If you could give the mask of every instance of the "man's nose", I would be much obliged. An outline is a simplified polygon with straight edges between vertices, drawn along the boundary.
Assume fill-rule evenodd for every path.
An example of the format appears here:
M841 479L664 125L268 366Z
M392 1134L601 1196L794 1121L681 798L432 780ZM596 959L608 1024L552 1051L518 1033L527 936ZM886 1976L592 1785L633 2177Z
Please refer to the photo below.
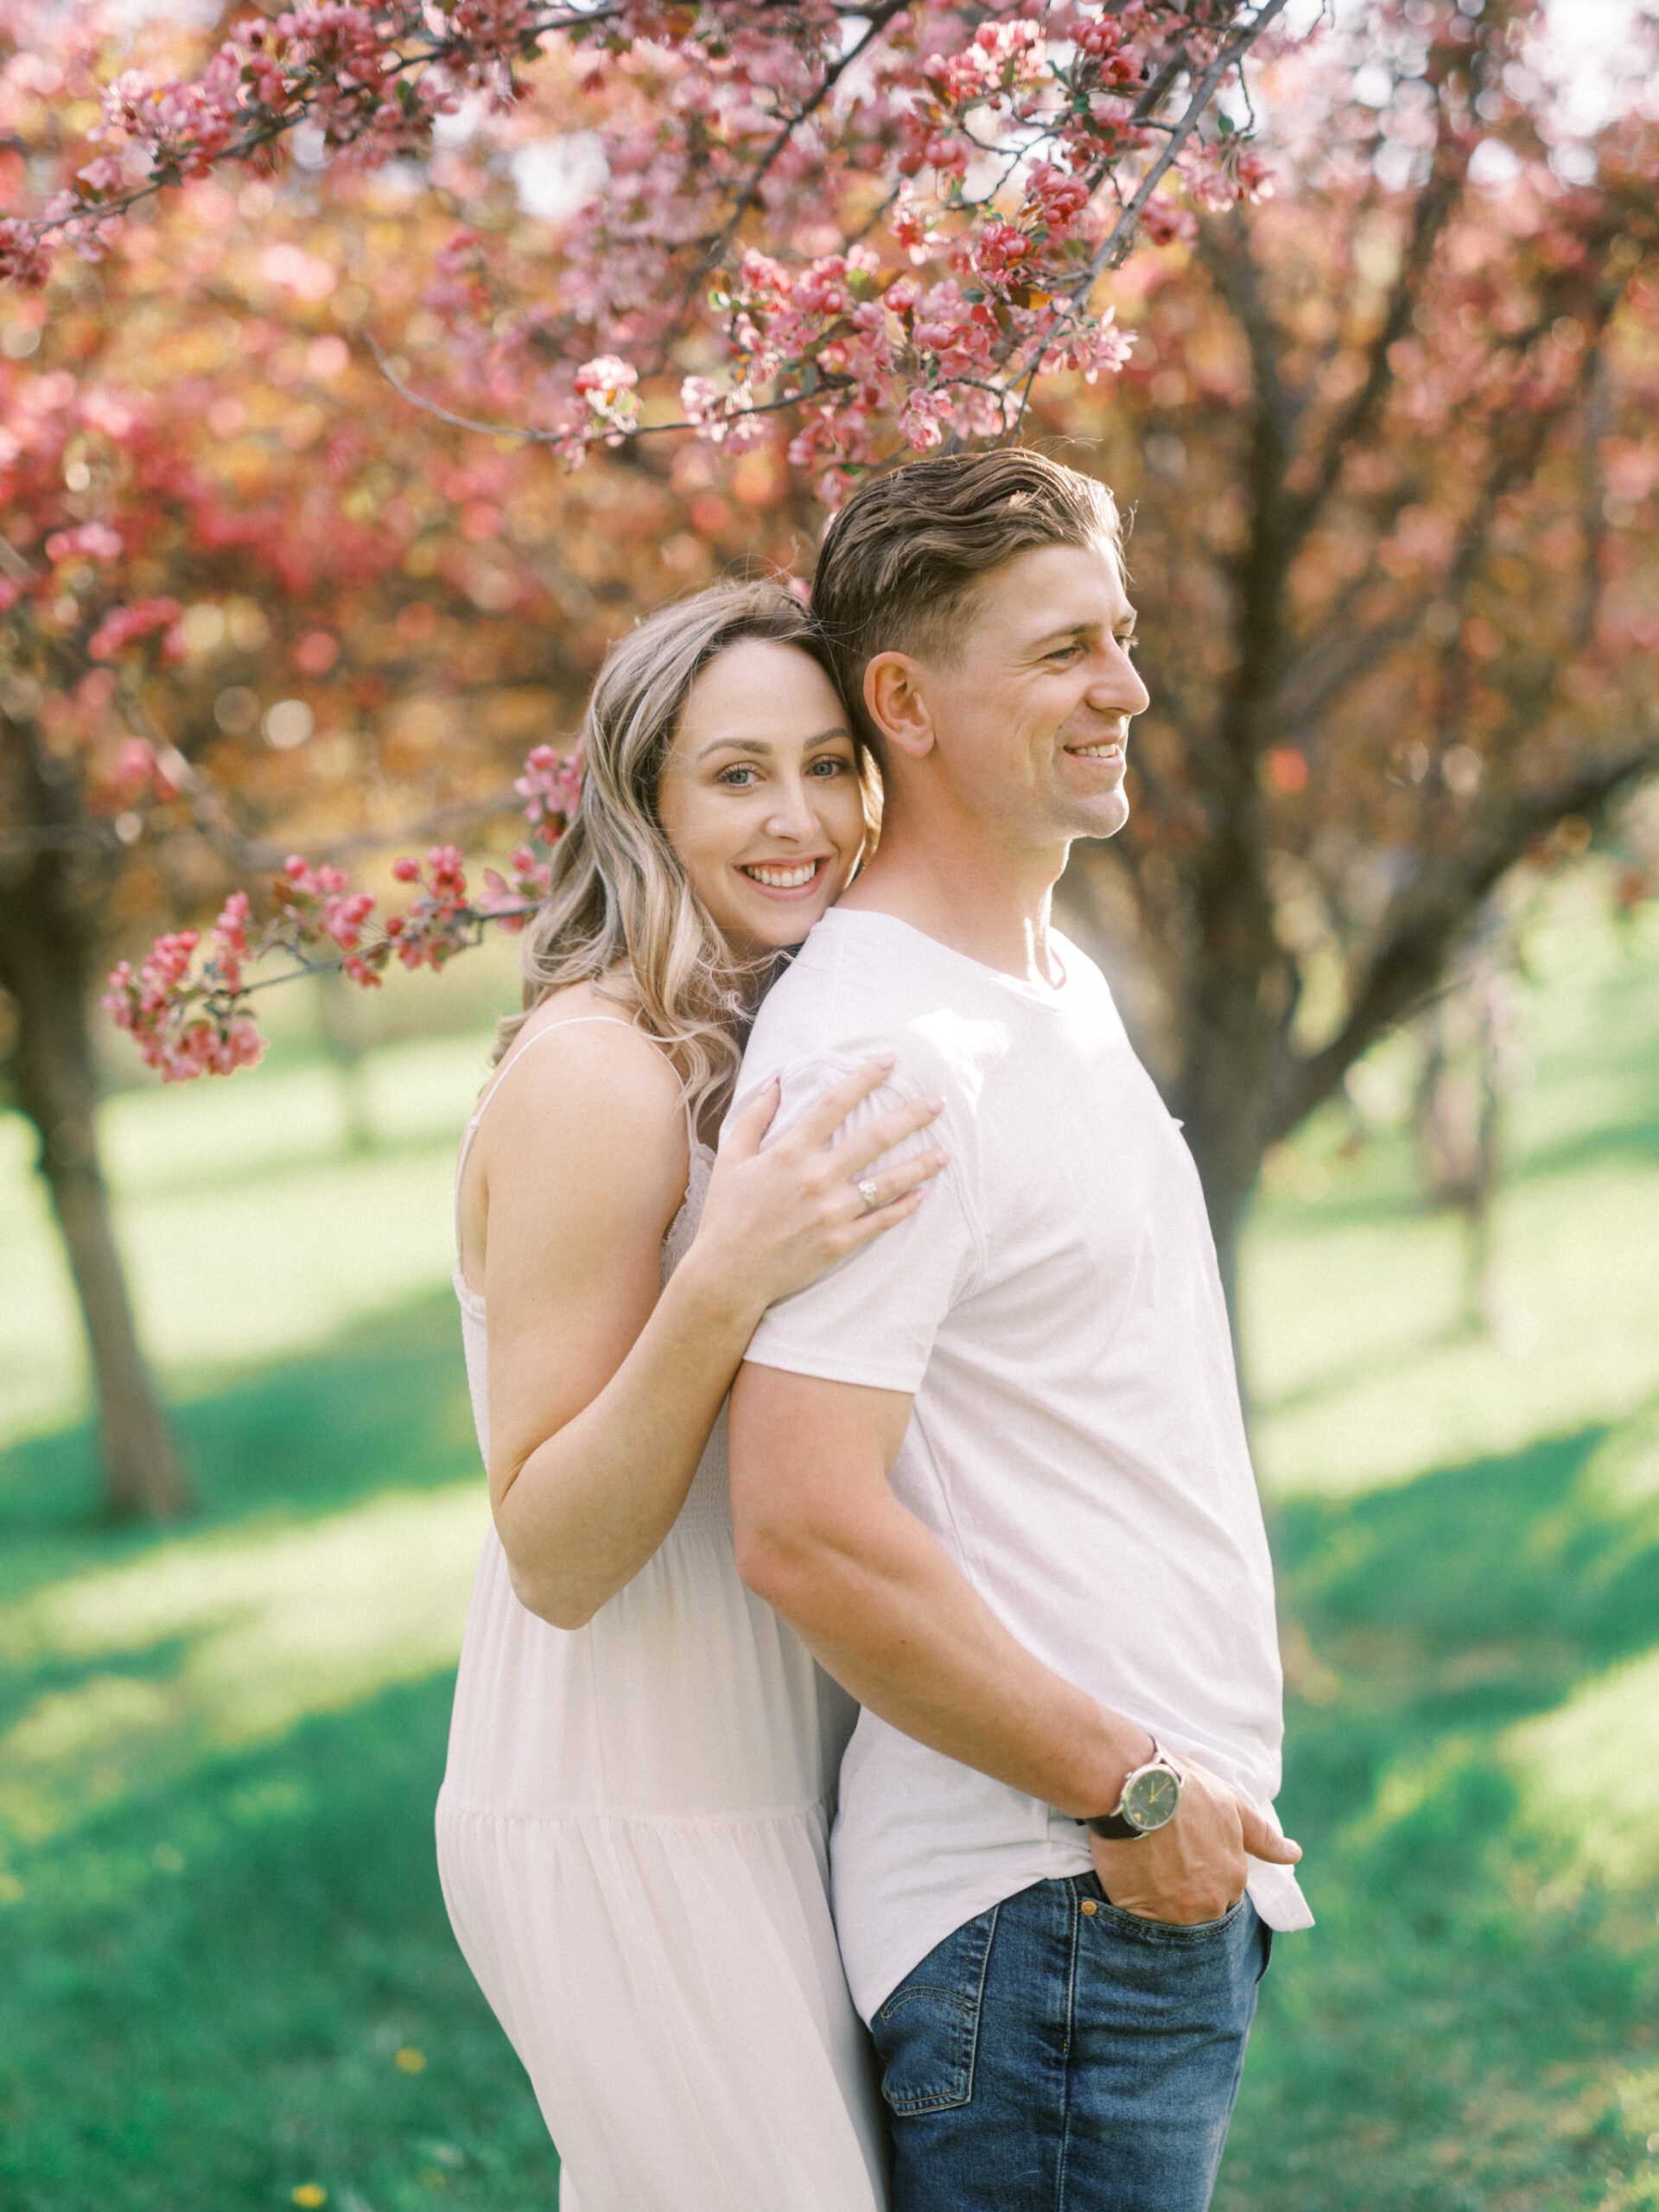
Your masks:
M1151 696L1131 658L1119 646L1107 656L1089 690L1089 702L1097 711L1136 715L1148 709Z

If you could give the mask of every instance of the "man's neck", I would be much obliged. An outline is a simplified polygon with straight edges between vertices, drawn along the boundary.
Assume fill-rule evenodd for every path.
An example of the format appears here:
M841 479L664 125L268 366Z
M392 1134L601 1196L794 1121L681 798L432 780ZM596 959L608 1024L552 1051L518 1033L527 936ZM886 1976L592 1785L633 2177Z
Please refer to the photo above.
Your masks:
M1055 986L1063 979L1048 943L1052 890L1065 866L1067 847L1016 850L973 822L889 808L877 855L855 880L840 904L846 908L887 914L993 969L1045 986Z

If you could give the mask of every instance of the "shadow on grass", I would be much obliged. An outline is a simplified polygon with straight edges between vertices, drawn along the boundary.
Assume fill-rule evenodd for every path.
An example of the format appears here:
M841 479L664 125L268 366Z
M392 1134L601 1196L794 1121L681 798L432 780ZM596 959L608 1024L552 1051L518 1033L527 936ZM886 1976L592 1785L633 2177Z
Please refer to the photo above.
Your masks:
M442 1291L353 1327L326 1349L284 1359L181 1395L172 1413L199 1494L201 1510L186 1523L109 1527L99 1517L94 1433L87 1422L28 1440L0 1453L0 1596L11 1596L57 1574L131 1555L186 1529L226 1526L263 1512L296 1516L334 1510L386 1488L418 1489L453 1481L479 1471L454 1298Z
M453 1677L446 1671L302 1720L271 1742L149 1769L109 1764L110 1808L86 1810L35 1847L14 1838L0 1886L0 2202L19 2212L204 2212L291 2203L293 2190L315 2182L339 2212L407 2212L435 2202L520 2212L553 2202L556 2163L523 2074L454 1948L437 1890L430 1816L442 1773ZM219 1382L179 1404L175 1417L202 1495L202 1512L184 1525L110 1529L99 1522L90 1431L82 1427L32 1440L0 1455L0 1595L80 1580L202 1531L240 1528L238 1548L292 1545L296 1528L339 1529L353 1509L377 1514L383 1493L441 1492L479 1472L452 1300L438 1295L353 1329L325 1350ZM7 1669L0 1694L7 1715L71 1701L89 1683L163 1687L181 1671L189 1640L168 1634L77 1656L43 1649Z
M1598 1426L1343 1501L1297 1497L1280 1507L1274 1533L1283 1600L1306 1630L1323 1660L1389 1710L1391 1727L1492 1727L1559 1701L1575 1680L1659 1641L1659 1520L1648 1500L1623 1497L1609 1470L1622 1433ZM1627 1429L1641 1430L1651 1417L1638 1415Z
M1284 1602L1329 1672L1319 1703L1291 1702L1281 1814L1307 1850L1303 1878L1320 1926L1278 1946L1217 2202L1217 2212L1588 2212L1659 2205L1659 2176L1644 2140L1659 2125L1659 1951L1650 1898L1561 1883L1567 1846L1522 1803L1502 1732L1520 1717L1551 1709L1612 1663L1659 1644L1659 1522L1651 1487L1624 1479L1656 1434L1652 1409L1620 1431L1590 1429L1351 1500L1296 1500L1281 1510L1275 1535Z
M434 1866L430 1812L442 1771L452 1680L447 1674L301 1725L278 1745L213 1763L164 1795L134 1801L20 1864L0 1914L0 2200L20 2212L213 2212L289 2205L295 2189L318 2185L340 2212L410 2212L442 2201L462 2212L544 2212L554 2200L556 2163L524 2074L474 1985L448 1929Z

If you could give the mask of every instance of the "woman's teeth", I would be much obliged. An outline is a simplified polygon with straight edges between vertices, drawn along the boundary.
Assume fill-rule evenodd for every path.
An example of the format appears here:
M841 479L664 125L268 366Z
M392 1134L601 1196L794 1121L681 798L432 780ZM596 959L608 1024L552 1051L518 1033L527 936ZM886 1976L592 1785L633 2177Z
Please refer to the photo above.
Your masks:
M745 866L741 871L766 887L786 889L802 887L813 880L820 863L813 861L791 868L770 867L760 864Z

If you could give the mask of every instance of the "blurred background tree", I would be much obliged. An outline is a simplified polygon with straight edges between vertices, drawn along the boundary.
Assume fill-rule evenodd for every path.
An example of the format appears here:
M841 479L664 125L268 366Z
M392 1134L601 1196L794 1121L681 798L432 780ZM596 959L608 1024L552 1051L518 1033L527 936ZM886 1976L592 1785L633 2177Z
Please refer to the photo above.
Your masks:
M67 233L192 162L207 180L132 207L101 264L55 264L54 297L16 308L13 690L59 732L16 747L32 819L12 834L30 913L54 899L84 1002L98 923L188 915L296 842L340 858L414 819L458 829L502 798L512 747L571 723L580 688L628 612L734 563L809 567L816 519L799 473L829 461L832 494L855 468L1014 419L985 395L1028 360L1027 434L1055 437L1137 507L1134 555L1155 705L1137 741L1133 824L1110 848L1079 849L1063 900L1122 974L1136 1031L1198 1159L1230 1298L1241 1221L1264 1160L1384 1033L1442 990L1491 892L1526 854L1577 836L1659 758L1650 665L1651 543L1658 133L1630 102L1564 162L1560 94L1534 0L1404 0L1236 68L1271 13L1225 10L1115 78L1123 33L1065 19L1076 41L1041 85L1020 25L944 12L918 49L896 18L878 99L827 100L842 65L822 54L782 102L775 138L696 77L695 23L588 66L569 47L496 113L442 92L388 137L296 32L257 118L267 153L291 130L298 158L277 185L236 168L180 93L115 88L118 150L83 170ZM30 936L16 928L20 1054L60 1214L77 1228L112 1444L111 1503L178 1503L96 1196L84 1037L50 1086L32 1038L71 1036L69 976L24 988ZM718 362L709 329L664 308L672 272L717 268L738 376L723 400L655 387ZM1133 168L1147 245L1102 289L1096 266L1129 241L1106 188L1165 99L1179 166ZM924 302L848 249L884 213L906 257L957 270ZM59 161L88 127L26 67L10 86L25 137L61 109ZM1495 1157L1486 1116L1471 1160L1440 1176L1478 1229ZM1090 209L1015 154L1058 147L1101 199ZM111 70L109 35L63 65L90 89ZM1091 353L1052 334L1070 298L1095 317ZM1280 173L1274 198L1247 140L1256 101ZM750 86L760 60L739 39L721 66ZM572 479L557 461L598 439L605 461ZM483 409L521 432L487 438L461 426ZM708 434L647 435L689 405ZM786 263L741 257L751 236L785 251ZM1100 323L1108 292L1134 347ZM900 200L870 202L883 162Z
M98 1087L91 1033L98 988L116 954L199 918L295 848L343 861L407 836L460 834L517 807L511 778L527 747L571 729L603 648L635 609L734 560L799 565L806 514L772 448L745 457L720 492L698 454L637 454L576 479L547 450L499 451L395 401L353 334L370 310L396 314L448 230L440 193L376 177L336 191L326 219L304 175L279 215L269 184L207 185L130 221L118 254L95 267L64 263L48 295L11 299L0 402L11 449L0 466L0 525L10 603L0 630L0 982L10 1002L6 1079L32 1123L82 1308L99 1402L111 1513L177 1514L190 1495L145 1363L110 1224L93 1116Z
M0 263L36 295L12 301L3 398L4 844L0 852L0 972L15 1008L14 1088L31 1122L80 1300L99 1403L110 1511L176 1514L189 1497L137 1339L98 1160L86 1006L111 935L189 920L297 842L336 861L415 821L458 832L505 789L506 753L569 725L580 689L627 613L734 563L801 565L809 517L772 416L794 415L789 458L832 488L893 435L937 444L943 423L1001 429L1039 366L1116 367L1122 346L1090 298L1096 273L1134 238L1119 170L1142 200L1179 154L1217 200L1249 185L1250 156L1198 133L1217 87L1284 3L1080 11L1063 46L1026 21L933 0L922 29L889 5L867 18L717 5L678 16L307 8L220 24L22 7L0 78L0 191L39 207L0 223ZM976 116L995 119L1008 155L963 198ZM486 440L460 428L454 405L502 410L524 434ZM1005 211L1002 169L1065 148L1072 181L1039 163ZM637 443L677 413L705 426L696 442ZM914 280L861 243L885 220ZM595 441L614 456L576 485L563 470ZM394 402L412 377L438 397Z
M1134 955L1141 1039L1199 1162L1226 1277L1264 1155L1329 1096L1377 1037L1443 990L1492 890L1529 852L1583 848L1608 800L1659 764L1659 572L1654 499L1659 472L1659 251L1654 123L1631 113L1609 123L1595 145L1593 177L1573 181L1556 160L1561 96L1523 46L1532 11L1494 3L1481 10L1368 10L1348 32L1264 70L1258 88L1281 179L1271 203L1215 217L1185 213L1170 248L1132 270L1135 346L1108 409L1079 394L1038 397L1038 419L1068 435L1135 508L1131 556L1152 709L1136 727L1131 825L1111 844L1077 847L1065 893L1073 912ZM1442 1128L1440 1174L1479 1214L1491 1164L1477 1117L1453 1170ZM1456 1081L1442 1073L1430 1084L1443 1109Z

